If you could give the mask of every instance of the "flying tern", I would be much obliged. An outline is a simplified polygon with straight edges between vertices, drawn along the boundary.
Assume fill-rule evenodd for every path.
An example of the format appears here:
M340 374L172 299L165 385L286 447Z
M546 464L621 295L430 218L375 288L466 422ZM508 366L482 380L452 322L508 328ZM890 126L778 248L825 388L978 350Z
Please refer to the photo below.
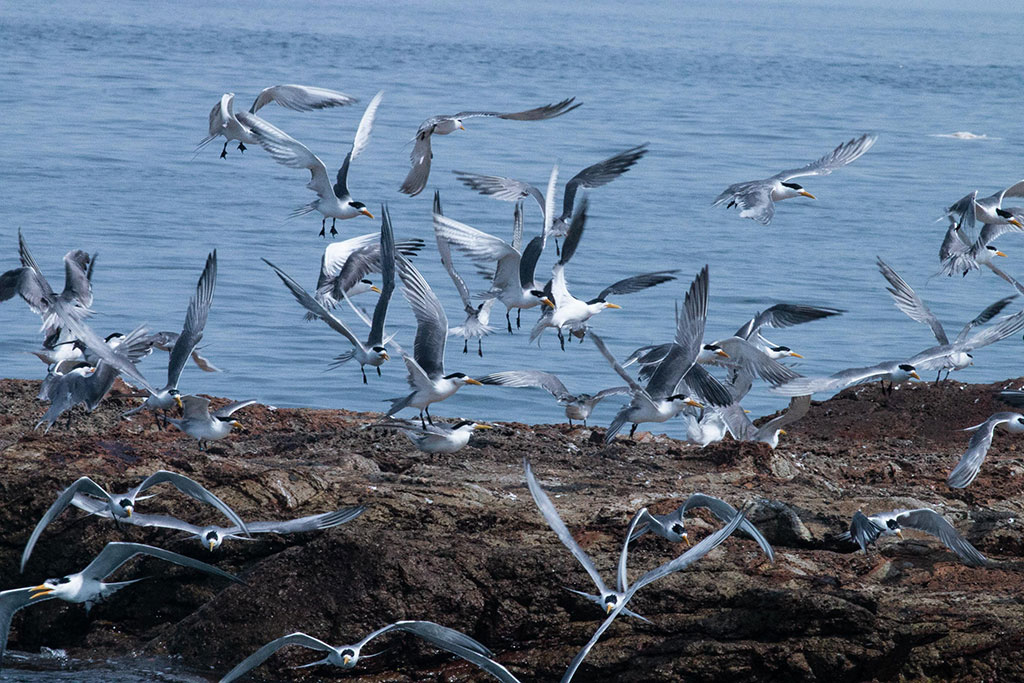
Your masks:
M399 621L374 631L355 644L335 646L301 632L296 632L271 641L238 664L221 679L219 683L231 683L261 664L282 647L296 645L324 653L327 657L299 667L303 668L328 664L344 669L354 668L360 659L362 649L372 640L389 632L406 632L411 633L440 649L450 652L476 665L504 683L518 683L517 679L504 667L491 659L493 653L477 641L460 632L429 621ZM361 656L367 658L376 656L382 653Z
M458 130L465 130L463 121L471 118L486 117L513 120L530 121L554 118L581 106L581 103L573 104L575 98L569 98L560 102L518 112L507 113L480 111L466 111L451 115L431 116L420 125L415 137L410 159L412 166L399 191L414 197L425 188L429 175L432 158L431 139L433 135L447 135Z
M988 564L988 560L972 545L943 517L929 507L910 510L897 510L875 514L868 516L859 510L854 514L849 531L839 535L840 540L855 540L860 546L862 551L866 554L868 545L874 543L879 537L896 535L903 539L902 529L906 528L920 530L937 537L966 565L980 567Z
M310 171L311 177L307 187L317 193L319 198L293 211L290 217L296 217L315 211L321 212L323 218L320 236L325 236L326 218L332 218L331 236L338 234L335 225L337 219L350 219L360 215L374 217L362 202L356 201L351 196L348 185L348 175L351 163L363 152L368 145L374 121L383 93L379 91L369 103L360 122L350 150L337 174L336 182L332 187L327 169L323 161L300 142L255 115L239 114L239 119L248 126L260 145L279 163L294 168L304 168Z
M346 338L352 344L352 350L336 357L336 366L353 359L360 364L363 383L367 383L365 366L376 367L379 376L381 365L390 358L386 348L387 340L383 337L389 303L395 286L395 245L392 225L389 212L386 206L382 206L382 226L380 236L379 257L382 275L382 288L375 308L369 335L365 344L358 339L343 322L306 291L292 278L279 268L267 260L263 259L275 272L300 304L334 330Z
M1000 426L1007 431L1014 434L1024 433L1024 415L1016 412L998 412L992 415L981 424L966 428L967 431L974 431L967 449L947 478L947 484L952 488L964 488L971 484L980 472L981 466L991 446L995 429Z
M826 377L798 377L771 389L775 393L788 396L799 396L828 391L836 392L856 384L878 380L883 381L883 390L890 394L895 384L912 379L921 379L914 366L908 362L894 361L886 361L873 366L843 370ZM884 384L885 379L891 382L887 390Z
M738 183L730 186L715 199L713 205L717 206L727 202L727 208L740 207L740 217L753 219L765 226L771 222L775 209L774 202L799 196L816 198L797 183L787 182L799 177L827 175L857 159L872 147L877 139L875 135L865 134L837 146L832 152L811 163L799 168L787 170L765 179Z
M182 331L175 341L169 358L166 385L155 393L151 393L140 406L125 412L123 416L133 415L147 409L154 412L160 411L165 415L175 405L182 407L178 385L181 374L189 358L202 338L215 290L217 274L217 256L215 250L209 254L204 268L196 286L196 292L189 302Z
M649 532L675 543L683 541L689 548L690 544L689 537L685 529L684 520L687 511L698 508L706 508L722 522L729 523L739 512L723 499L700 493L692 493L684 503L671 513L659 515L649 513L641 516L637 527L629 538L630 543ZM754 539L771 562L774 562L774 552L770 544L764 536L752 523L745 519L739 524L739 529Z
M34 529L23 551L21 562L21 571L23 571L34 547L45 528L51 522L72 503L77 495L86 494L99 499L99 503L106 506L107 511L113 519L118 520L132 517L136 503L142 493L161 483L169 483L191 498L215 507L246 533L248 528L235 511L214 494L197 482L183 475L165 470L159 470L146 478L136 487L123 494L109 493L88 477L81 477L63 491L44 514Z
M445 400L467 384L480 385L479 381L471 378L461 372L445 373L444 359L448 330L447 318L438 299L418 270L404 257L398 256L398 271L403 283L403 294L409 302L417 321L413 357L402 354L408 370L408 382L413 391L405 397L395 398L387 412L388 417L407 407L420 409L421 426L425 426L423 415L430 419L429 406L433 403Z
M248 113L253 114L270 102L275 102L281 106L297 111L307 111L349 105L359 101L340 92L317 87L289 84L282 84L263 89L254 101ZM257 140L247 124L242 122L233 113L234 93L225 93L209 113L209 135L199 142L195 150L197 152L221 135L226 139L220 157L227 158L227 143L237 139L239 151L244 152L246 148L244 143L255 144Z
M147 555L183 566L195 569L239 583L245 583L240 579L209 564L176 553L148 545L135 543L111 542L106 545L87 567L81 571L58 578L50 578L37 586L0 591L0 661L4 653L13 615L22 608L52 599L60 599L70 603L84 603L87 611L94 605L121 589L142 580L138 579L110 583L103 581L136 555Z
M515 387L537 387L548 391L564 409L571 427L573 420L582 421L584 426L596 405L605 398L616 395L630 395L629 386L620 386L602 390L592 395L586 393L572 394L557 376L551 373L537 370L515 370L494 373L478 378L482 384Z
M346 297L353 298L360 294L371 291L379 294L380 290L368 276L381 273L380 250L380 231L329 244L324 250L316 287L315 299L327 309L333 309ZM416 255L424 247L424 240L417 238L395 241L395 251L409 257ZM304 317L308 320L314 320L320 316L308 311Z

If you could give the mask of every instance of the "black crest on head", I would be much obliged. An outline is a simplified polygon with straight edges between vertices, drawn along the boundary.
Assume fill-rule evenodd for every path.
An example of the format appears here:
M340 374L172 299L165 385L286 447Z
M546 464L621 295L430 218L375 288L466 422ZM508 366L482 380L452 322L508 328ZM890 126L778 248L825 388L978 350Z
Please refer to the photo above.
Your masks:
M779 346L771 348L775 352L788 352L792 350L787 346Z
M474 424L472 421L466 420L460 420L453 425L453 429L458 429L462 427Z
M448 375L444 376L444 379L466 378L468 376L464 373L460 372L456 372Z
M901 364L897 367L902 370L906 372L911 372L915 370L914 366L909 364Z
M359 281L363 284L370 285L372 285L372 281L368 279L363 279Z
M1013 217L1013 213L1000 208L997 208L995 211L998 216L1004 218L1008 219Z
M799 190L803 189L802 186L796 183L792 183L782 182L781 185L788 187L795 190Z
M888 527L889 528L894 530L900 528L898 523L895 519L891 519L886 522Z
M350 201L348 206L352 206L354 208L361 209L365 208L365 204L361 202L357 201Z
M676 534L681 535L684 533L684 527L679 523L674 523L671 527L671 531Z

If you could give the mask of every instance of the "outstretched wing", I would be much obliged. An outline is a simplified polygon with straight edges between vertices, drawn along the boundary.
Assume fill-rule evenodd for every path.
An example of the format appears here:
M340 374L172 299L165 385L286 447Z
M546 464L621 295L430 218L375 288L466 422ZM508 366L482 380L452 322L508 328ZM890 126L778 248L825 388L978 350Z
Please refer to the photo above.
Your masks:
M944 518L933 510L926 508L904 511L896 517L902 526L923 531L937 537L959 557L963 563L969 566L984 566L988 564L988 560L971 544Z
M268 260L262 259L266 264L272 268L300 304L316 317L320 318L330 327L350 341L355 348L365 350L362 343L340 319L335 316L324 306L306 291L289 275Z
M358 99L337 91L317 87L291 84L281 84L262 89L248 112L254 113L270 102L275 102L281 106L293 110L302 112L349 105L356 103Z
M215 250L209 254L203 271L198 281L195 294L190 300L183 328L172 349L168 365L168 387L176 388L182 371L190 356L202 337L215 290L217 273L217 254Z
M267 643L237 665L222 678L219 683L230 683L236 680L261 664L278 650L288 645L296 645L323 652L335 652L335 648L320 640L301 632L295 632Z
M245 524L235 511L214 494L197 482L184 475L164 470L159 470L145 479L134 489L130 492L128 497L134 501L138 495L150 488L162 483L170 483L180 491L196 500L214 506L244 531L248 533Z
M995 428L1001 424L1016 420L1021 417L1018 413L1010 412L998 412L991 416L982 423L968 429L974 430L967 449L947 478L947 484L952 488L964 488L972 483L978 474L992 442Z
M827 175L857 159L872 147L877 139L877 135L865 134L839 145L831 152L811 163L799 168L786 170L777 174L772 178L784 181L799 177L819 175Z
M384 331L389 303L395 287L395 274L396 270L395 257L396 248L392 224L389 209L385 204L381 206L382 222L380 240L380 259L382 278L381 292L374 309L371 328L367 344L371 347L383 345Z
M739 513L734 507L725 501L719 498L700 493L695 493L690 495L684 503L676 512L682 518L688 510L700 507L706 508L720 520L726 523L730 522ZM774 553L773 549L765 537L754 525L744 518L740 524L739 529L751 536L758 544L770 561L774 563Z
M328 199L334 195L326 166L322 160L303 144L286 133L256 115L240 112L236 117L249 128L259 143L276 162L292 168L306 169L312 174L307 187L317 193L320 198Z
M588 302L605 301L608 296L635 293L676 279L675 274L679 270L666 270L638 275L623 279L607 287L594 299Z
M516 370L493 373L477 379L484 385L497 385L513 387L536 387L544 389L557 398L570 395L567 389L557 376L551 373L537 370Z
M734 336L750 340L762 327L785 328L831 316L838 315L846 311L841 309L794 304L780 303L772 306L756 315L739 329Z
M111 542L106 545L94 559L81 573L85 576L94 580L101 581L111 574L133 557L140 554L148 555L183 566L192 568L239 583L244 583L241 579L216 567L183 555L145 544L120 542Z
M647 142L638 146L626 150L586 168L579 172L567 182L563 197L563 208L561 220L568 219L572 213L576 195L580 188L590 189L606 185L627 171L639 161L647 152Z
M517 201L532 196L537 202L542 212L546 209L544 197L539 189L528 183L507 177L479 175L460 171L452 171L463 184L483 195L490 196L501 201Z
M887 290L891 295L897 308L914 320L929 325L939 344L948 344L949 340L941 323L906 281L879 257L876 257L879 270L889 283Z
M411 167L399 191L412 196L416 196L425 188L429 175L432 157L431 142L431 129L421 127L417 134L414 146L410 155Z
M449 118L462 119L481 117L493 117L510 120L519 120L528 121L549 119L560 116L582 105L582 103L574 104L575 96L556 103L545 105L524 111L509 113L502 113L490 111L466 111L458 113Z
M430 379L438 378L444 375L444 356L448 331L448 320L439 300L419 271L405 257L397 256L399 274L403 283L403 293L410 305L417 320L417 329L414 342L414 360ZM435 217L435 221L446 220L442 217Z
M84 493L99 497L104 500L109 500L108 493L88 477L83 476L64 490L47 510L35 527L26 545L21 558L20 571L23 572L32 551L42 532L50 522L54 519L70 504L77 494Z
M376 115L384 92L380 90L371 100L367 106L361 119L351 148L337 174L337 179L333 189L334 194L340 198L348 195L347 177L351 162L355 160L365 149L368 145Z

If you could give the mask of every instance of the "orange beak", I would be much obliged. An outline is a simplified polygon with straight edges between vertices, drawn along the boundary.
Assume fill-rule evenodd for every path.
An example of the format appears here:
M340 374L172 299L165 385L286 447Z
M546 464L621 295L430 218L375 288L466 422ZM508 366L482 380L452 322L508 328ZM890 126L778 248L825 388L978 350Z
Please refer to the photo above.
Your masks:
M805 190L800 190L799 193L801 195L812 199L816 199L816 197L812 194Z
M361 214L374 219L374 215L368 210L364 208L359 211Z

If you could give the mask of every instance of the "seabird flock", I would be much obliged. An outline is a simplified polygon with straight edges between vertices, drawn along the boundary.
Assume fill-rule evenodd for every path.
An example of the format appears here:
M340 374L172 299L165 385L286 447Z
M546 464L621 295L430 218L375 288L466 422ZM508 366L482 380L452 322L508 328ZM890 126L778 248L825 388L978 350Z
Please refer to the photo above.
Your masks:
M432 221L439 257L462 301L465 320L451 328L443 305L413 262L427 246L425 238L396 239L390 208L381 204L381 230L330 244L323 252L314 293L267 259L263 259L312 320L322 320L352 346L335 358L335 366L357 361L364 384L368 373L399 356L406 364L409 394L395 398L383 418L363 428L401 431L423 453L453 453L466 446L475 430L491 426L468 420L435 423L429 411L468 384L540 389L553 395L568 420L586 423L598 401L622 401L603 439L611 444L621 429L683 417L689 440L703 446L727 437L777 446L783 429L808 413L812 393L834 392L862 382L882 381L886 392L928 370L945 375L973 364L974 352L1024 329L1024 310L999 318L1018 294L999 299L964 326L953 341L920 296L883 260L876 261L896 306L915 321L930 325L938 344L912 356L839 371L827 377L803 377L784 362L801 354L765 338L764 333L841 315L842 310L782 301L756 314L727 339L704 341L711 271L704 265L676 305L674 337L666 343L638 348L621 361L594 330L602 311L621 307L609 300L675 281L679 271L667 270L627 276L586 300L570 292L569 276L588 223L588 197L583 193L614 181L643 160L649 146L641 143L584 168L564 184L561 213L556 216L557 166L551 171L545 190L513 178L454 171L459 182L483 195L515 203L510 241L443 215L439 192L433 196ZM256 401L237 401L210 412L210 399L180 393L183 372L191 359L204 372L218 371L198 350L211 312L217 280L217 252L211 251L189 302L181 332L150 332L143 326L102 337L87 322L92 313L95 256L79 249L65 254L65 287L59 293L50 286L19 230L19 266L0 275L0 302L19 295L42 320L43 348L35 353L49 366L38 397L50 404L36 426L48 430L80 404L90 413L101 403L118 376L141 392L142 404L123 413L124 420L150 410L158 430L172 425L204 446L227 436L239 423L233 415ZM663 516L637 510L623 536L614 590L605 583L592 560L576 542L525 458L524 479L541 516L594 581L597 594L569 589L599 606L606 617L569 665L562 680L568 681L617 615L647 620L626 606L639 589L692 565L736 531L753 539L772 563L775 551L742 510L709 495L694 492L676 511ZM46 527L69 506L120 524L178 529L212 552L228 539L253 540L253 534L314 532L352 521L364 511L362 505L283 521L246 522L216 495L183 474L159 470L125 494L111 493L85 475L62 491L28 538L20 564L23 572ZM210 112L208 135L195 151L223 136L222 159L228 155L228 142L261 147L279 164L308 170L316 199L292 212L295 218L315 211L321 215L320 236L337 235L337 221L375 215L353 196L350 168L368 147L383 92L369 100L333 185L326 166L310 149L257 114L271 102L301 112L353 105L358 99L340 92L298 84L264 88L247 112L233 113L234 94L224 94ZM523 309L541 308L529 342L553 328L560 342L589 340L620 382L592 393L572 393L556 375L532 368L500 370L475 378L444 366L447 337L462 337L464 354L474 340L482 357L482 338L494 332L489 316L496 300L505 305L507 333L520 326ZM1007 198L1024 196L1024 180L981 200L976 189L945 209L950 223L940 250L940 273L959 276L986 266L1024 295L1024 286L991 262L1003 254L991 242L1008 232L1024 232L1024 209L1002 205ZM14 612L54 597L88 606L141 579L109 583L104 580L136 555L148 555L234 581L241 580L206 563L145 544L111 542L83 571L0 593L0 659ZM501 681L517 681L487 647L461 632L427 621L400 621L382 627L351 645L333 646L302 632L281 636L244 659L221 679L223 683L240 678L288 644L317 650L326 656L309 664L353 668L370 642L391 632L409 633L474 664ZM767 226L779 201L797 197L816 198L793 179L829 174L869 152L878 138L866 133L841 144L815 162L765 178L731 185L712 202ZM936 511L922 508L856 514L842 538L862 548L908 528L934 535L968 566L984 566L989 562ZM410 170L398 190L414 198L427 187L432 158L432 137L466 130L464 123L474 117L536 122L561 117L582 105L571 98L518 112L469 111L427 118L415 131ZM201 526L169 516L136 511L147 490L165 483L221 512L232 526ZM964 488L976 479L997 428L1024 433L1024 413L998 412L973 429L966 453L948 475L949 487ZM629 544L646 533L688 546L684 553L630 583L627 568ZM791 397L789 410L757 427L740 404L756 380L767 383L774 393ZM410 354L387 329L388 310L398 286L418 324ZM724 526L692 547L683 517L694 507L707 508ZM136 366L156 348L169 351L166 384L157 389ZM477 294L455 268L454 254L471 261L489 284ZM541 232L526 241L523 202L532 197L540 207ZM557 258L545 283L535 270L550 240ZM371 318L351 301L368 291L379 295ZM1024 409L1024 391L1000 393L1003 401ZM417 411L416 419L394 417L408 408Z

